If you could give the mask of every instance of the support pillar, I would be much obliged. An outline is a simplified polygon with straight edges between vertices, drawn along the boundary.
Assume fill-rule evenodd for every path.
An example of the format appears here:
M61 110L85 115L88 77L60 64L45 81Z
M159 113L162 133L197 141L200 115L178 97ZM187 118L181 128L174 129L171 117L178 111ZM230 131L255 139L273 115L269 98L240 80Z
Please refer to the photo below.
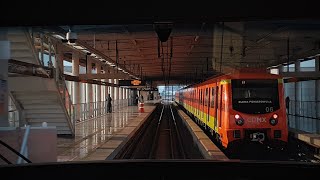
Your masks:
M114 107L115 103L115 95L114 91L115 93L114 89L115 90L113 86L114 82L114 79L109 79L109 83L111 83L111 87L110 88L109 87L110 91L109 93L113 101L112 107L114 108L115 106ZM114 109L111 110L114 111Z
M8 99L9 95L8 90L8 61L11 57L10 50L10 41L8 41L7 36L7 29L2 28L1 30L0 28L0 127L7 127L9 126L8 115Z
M300 98L301 91L301 87L299 87L299 82L294 82L294 86L295 90L294 91L294 95L295 99L294 100L296 101L295 106L295 113L296 115L300 114L300 107L298 102L297 104L297 101L301 101L301 96ZM294 119L295 117L295 129L299 129L300 128L300 124L299 117L295 116ZM295 62L295 72L300 72L300 61L298 60L296 61ZM283 69L282 67L281 69Z
M79 76L79 54L77 52L73 52L72 57L72 75L75 76ZM73 83L73 87L72 98L73 104L77 104L80 103L80 89L79 82L74 81Z
M120 105L120 101L119 90L120 88L116 85L118 85L118 79L116 79L114 80L115 88L115 93L117 101L117 109L118 109Z
M92 102L91 104L92 100L92 84L88 83L86 85L86 101L89 113L90 114L88 114L90 118L92 115ZM86 73L88 74L92 74L92 67L91 60L88 56L87 63Z
M316 117L319 118L320 118L320 109L319 111L320 105L320 80L315 80L315 90L316 106ZM316 73L320 72L320 58L318 55L315 59L315 69ZM316 120L316 133L319 134L320 134L320 120Z
M101 87L103 86L99 85L96 85L96 104L98 108L98 115L101 115L101 110L102 106L101 101ZM96 63L96 70L97 74L101 74L101 65L100 63ZM98 79L99 82L102 79Z
M55 59L55 63L56 73L57 75L65 73L64 72L64 64L63 66L64 56L63 51L60 49L63 47L59 46L58 47L57 54L57 58ZM57 78L59 77L58 75Z

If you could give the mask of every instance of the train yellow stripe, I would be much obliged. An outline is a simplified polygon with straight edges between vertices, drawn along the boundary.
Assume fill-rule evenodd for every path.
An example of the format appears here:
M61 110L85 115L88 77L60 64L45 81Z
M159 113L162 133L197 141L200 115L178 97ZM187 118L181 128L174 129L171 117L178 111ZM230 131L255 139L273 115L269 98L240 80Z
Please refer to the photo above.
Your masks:
M230 84L231 83L231 79L224 79L220 81L220 84Z

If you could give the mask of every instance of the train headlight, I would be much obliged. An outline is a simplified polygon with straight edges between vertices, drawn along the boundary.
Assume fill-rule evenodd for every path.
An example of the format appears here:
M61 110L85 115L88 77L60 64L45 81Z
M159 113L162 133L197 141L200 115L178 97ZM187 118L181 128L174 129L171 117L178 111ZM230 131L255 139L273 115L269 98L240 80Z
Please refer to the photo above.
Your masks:
M279 118L278 117L278 115L277 114L273 114L272 118L273 117L275 119Z
M269 121L272 126L275 126L278 122L278 120L273 118L271 118L270 121Z
M239 116L241 115L236 114L235 117L235 121L237 125L242 126L244 124L244 120Z
M277 114L273 114L271 120L270 118L269 123L273 126L275 126L278 122L278 115Z

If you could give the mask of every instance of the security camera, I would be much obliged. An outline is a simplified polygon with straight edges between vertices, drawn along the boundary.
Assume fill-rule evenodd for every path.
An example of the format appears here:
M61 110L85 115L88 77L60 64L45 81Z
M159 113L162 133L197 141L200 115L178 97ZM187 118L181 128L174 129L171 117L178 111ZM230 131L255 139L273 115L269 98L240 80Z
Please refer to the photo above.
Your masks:
M66 39L70 42L68 43L75 43L75 42L77 39L77 34L76 33L71 31L70 29L69 31L66 35Z

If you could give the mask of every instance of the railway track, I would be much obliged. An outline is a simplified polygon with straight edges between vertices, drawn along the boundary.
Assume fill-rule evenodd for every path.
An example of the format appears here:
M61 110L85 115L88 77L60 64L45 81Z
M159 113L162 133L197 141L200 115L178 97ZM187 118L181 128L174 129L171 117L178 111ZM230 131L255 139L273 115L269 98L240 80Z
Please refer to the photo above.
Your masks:
M163 106L161 115L159 119L156 131L154 140L153 141L151 151L149 157L151 159L185 159L186 157L182 143L181 138L177 124L175 118L175 116L172 110L172 104L168 104Z
M157 106L156 110L144 124L136 133L128 143L122 149L115 157L114 159L194 159L201 159L203 158L200 152L195 145L193 147L192 139L191 135L188 135L186 128L182 128L182 123L180 118L177 113L172 104L168 103L164 103Z

